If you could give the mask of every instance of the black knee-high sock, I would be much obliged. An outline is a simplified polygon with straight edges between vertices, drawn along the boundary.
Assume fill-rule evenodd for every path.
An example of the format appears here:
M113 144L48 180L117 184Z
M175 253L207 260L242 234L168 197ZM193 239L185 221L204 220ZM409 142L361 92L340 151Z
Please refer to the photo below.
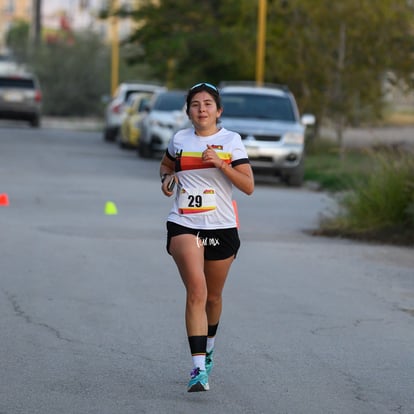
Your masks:
M200 368L200 370L205 370L205 360L207 340L207 336L189 336L188 339L193 362L194 368Z

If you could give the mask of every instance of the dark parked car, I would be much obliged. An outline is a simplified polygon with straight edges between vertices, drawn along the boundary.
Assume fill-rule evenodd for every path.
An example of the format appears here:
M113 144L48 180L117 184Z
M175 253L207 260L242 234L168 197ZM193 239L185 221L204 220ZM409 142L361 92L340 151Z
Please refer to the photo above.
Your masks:
M36 77L32 74L25 73L23 74L14 74L0 75L0 118L7 119L21 120L28 121L34 127L39 127L41 122L42 95L39 83Z

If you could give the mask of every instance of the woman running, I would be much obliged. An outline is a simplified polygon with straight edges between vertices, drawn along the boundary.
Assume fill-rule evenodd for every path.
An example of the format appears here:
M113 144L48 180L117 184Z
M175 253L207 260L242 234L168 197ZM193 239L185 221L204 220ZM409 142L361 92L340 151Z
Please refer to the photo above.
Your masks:
M247 154L239 134L219 127L218 121L223 111L218 89L214 85L207 83L198 83L189 90L186 99L186 112L194 127L178 131L170 141L166 152L160 164L160 173L163 193L170 198L175 193L174 203L167 219L167 251L174 259L186 290L185 322L193 364L188 385L188 392L205 391L209 390L208 377L212 370L215 338L222 310L222 293L229 270L240 246L237 225L237 219L233 203L232 192L234 186L249 196L254 190L254 178Z

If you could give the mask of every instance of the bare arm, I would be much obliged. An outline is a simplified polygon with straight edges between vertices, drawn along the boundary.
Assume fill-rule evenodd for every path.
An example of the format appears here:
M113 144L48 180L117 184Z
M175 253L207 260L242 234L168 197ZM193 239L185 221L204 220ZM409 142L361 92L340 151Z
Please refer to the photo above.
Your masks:
M233 185L243 192L248 195L252 194L254 190L254 178L252 170L250 164L242 164L232 167L219 158L216 152L212 147L208 145L206 150L203 153L203 161L213 163L215 167L220 169L225 176L231 181Z
M160 168L160 177L164 176L166 174L171 176L171 178L174 174L175 163L165 155L164 155L161 161ZM173 191L168 191L167 187L169 182L170 182L170 177L167 176L163 183L161 185L162 192L167 196L169 197L173 195Z
M223 174L227 176L235 187L236 187L241 191L248 195L252 194L254 190L254 178L252 170L250 164L242 164L235 167L234 168L227 164L223 162L221 170Z

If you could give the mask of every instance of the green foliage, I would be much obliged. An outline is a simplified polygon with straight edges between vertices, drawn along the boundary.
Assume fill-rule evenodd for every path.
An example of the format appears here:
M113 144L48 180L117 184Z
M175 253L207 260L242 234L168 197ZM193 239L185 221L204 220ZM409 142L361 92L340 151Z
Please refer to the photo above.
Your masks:
M90 33L83 33L65 41L59 40L54 43L44 44L32 57L34 69L40 79L44 98L44 114L59 116L88 116L102 113L101 98L108 89L109 81L109 52L101 43L97 36Z
M327 0L267 0L267 19L265 81L288 84L297 98L300 110L315 113L320 125L326 117L335 122L339 138L344 127L382 117L383 87L387 74L411 87L413 82L411 74L414 66L413 41L413 3L405 0L350 0L338 2ZM141 0L139 8L131 13L137 22L137 29L121 47L120 81L128 79L158 80L172 87L186 88L193 83L203 80L215 83L225 80L254 80L256 71L257 14L258 0L211 0L200 2L189 0ZM108 48L96 40L81 35L74 37L74 44L44 45L34 58L46 89L45 112L64 114L94 113L98 110L101 94L109 94L110 58ZM28 56L28 23L17 22L8 33L8 43L23 60ZM102 17L108 17L113 10L101 10ZM118 10L118 15L125 15L128 10ZM74 103L76 94L79 99L79 103Z
M366 182L358 184L350 195L342 200L342 204L346 211L346 220L347 225L354 229L367 230L378 228L385 228L397 225L410 225L414 227L414 222L412 212L412 206L414 202L414 162L412 157L396 154L383 153L374 155L377 164L373 173L368 177Z
M326 191L330 191L335 192L347 190L353 187L356 183L364 180L366 176L370 174L372 170L372 160L363 152L355 150L347 150L345 157L341 160L339 156L340 149L337 144L331 141L320 139L315 140L308 140L306 148L305 180L309 181L316 182Z
M300 107L318 115L320 121L325 115L331 119L343 118L345 125L358 123L366 117L377 117L381 114L383 78L386 72L391 71L410 82L411 70L413 65L412 46L413 39L412 24L412 11L406 0L384 0L372 2L371 0L348 0L344 2L297 0L284 1L286 2L272 1L269 6L268 55L267 77L271 80L283 80L289 84L299 98Z
M48 115L67 116L86 116L102 114L102 95L109 94L110 82L110 57L108 49L95 34L88 32L80 33L76 35L59 33L55 34L53 38L47 40L36 49L29 48L29 26L27 22L19 21L13 24L6 37L8 47L12 50L13 54L18 61L25 64L33 70L40 80L43 96L43 113Z
M20 20L16 20L12 25L6 35L6 43L8 47L12 50L15 58L18 62L26 62L27 60L28 49L29 31L29 25L26 21Z
M351 0L336 2L329 0L268 0L265 81L288 84L298 99L300 110L314 113L321 123L325 116L337 122L338 128L380 117L382 109L383 81L387 73L391 72L411 85L411 73L414 62L412 51L413 38L412 23L413 10L407 0ZM174 86L187 87L196 81L205 80L217 83L223 80L254 80L255 72L257 28L257 1L247 0L212 0L201 2L189 0L161 0L157 2L146 0L134 15L140 26L129 41L137 53L130 60L145 60L153 69L156 77Z
M7 34L7 44L19 62L24 63L33 70L40 79L43 95L43 113L47 115L64 116L101 116L103 112L102 97L110 95L111 58L109 47L103 43L97 35L88 31L74 34L62 32L55 32L46 37L41 45L37 49L29 48L29 26L27 22L16 22ZM125 58L129 53L127 45L120 48L121 58L119 64L119 82L134 79L153 79L152 69L146 64L127 65Z
M403 244L414 244L414 160L411 154L407 154L396 151L388 151L372 152L365 158L371 167L359 180L354 180L345 193L338 199L339 211L332 217L325 218L321 223L321 234L341 235L364 239L378 240Z
M131 57L131 61L144 59L152 67L157 78L173 86L186 88L193 83L204 80L216 83L223 80L244 79L251 79L254 75L254 57L251 52L255 46L255 4L249 0L231 0L223 1L213 0L206 2L194 2L190 0L163 0L157 3L148 0L142 2L140 9L133 14L141 24L130 40L136 50L136 55Z

